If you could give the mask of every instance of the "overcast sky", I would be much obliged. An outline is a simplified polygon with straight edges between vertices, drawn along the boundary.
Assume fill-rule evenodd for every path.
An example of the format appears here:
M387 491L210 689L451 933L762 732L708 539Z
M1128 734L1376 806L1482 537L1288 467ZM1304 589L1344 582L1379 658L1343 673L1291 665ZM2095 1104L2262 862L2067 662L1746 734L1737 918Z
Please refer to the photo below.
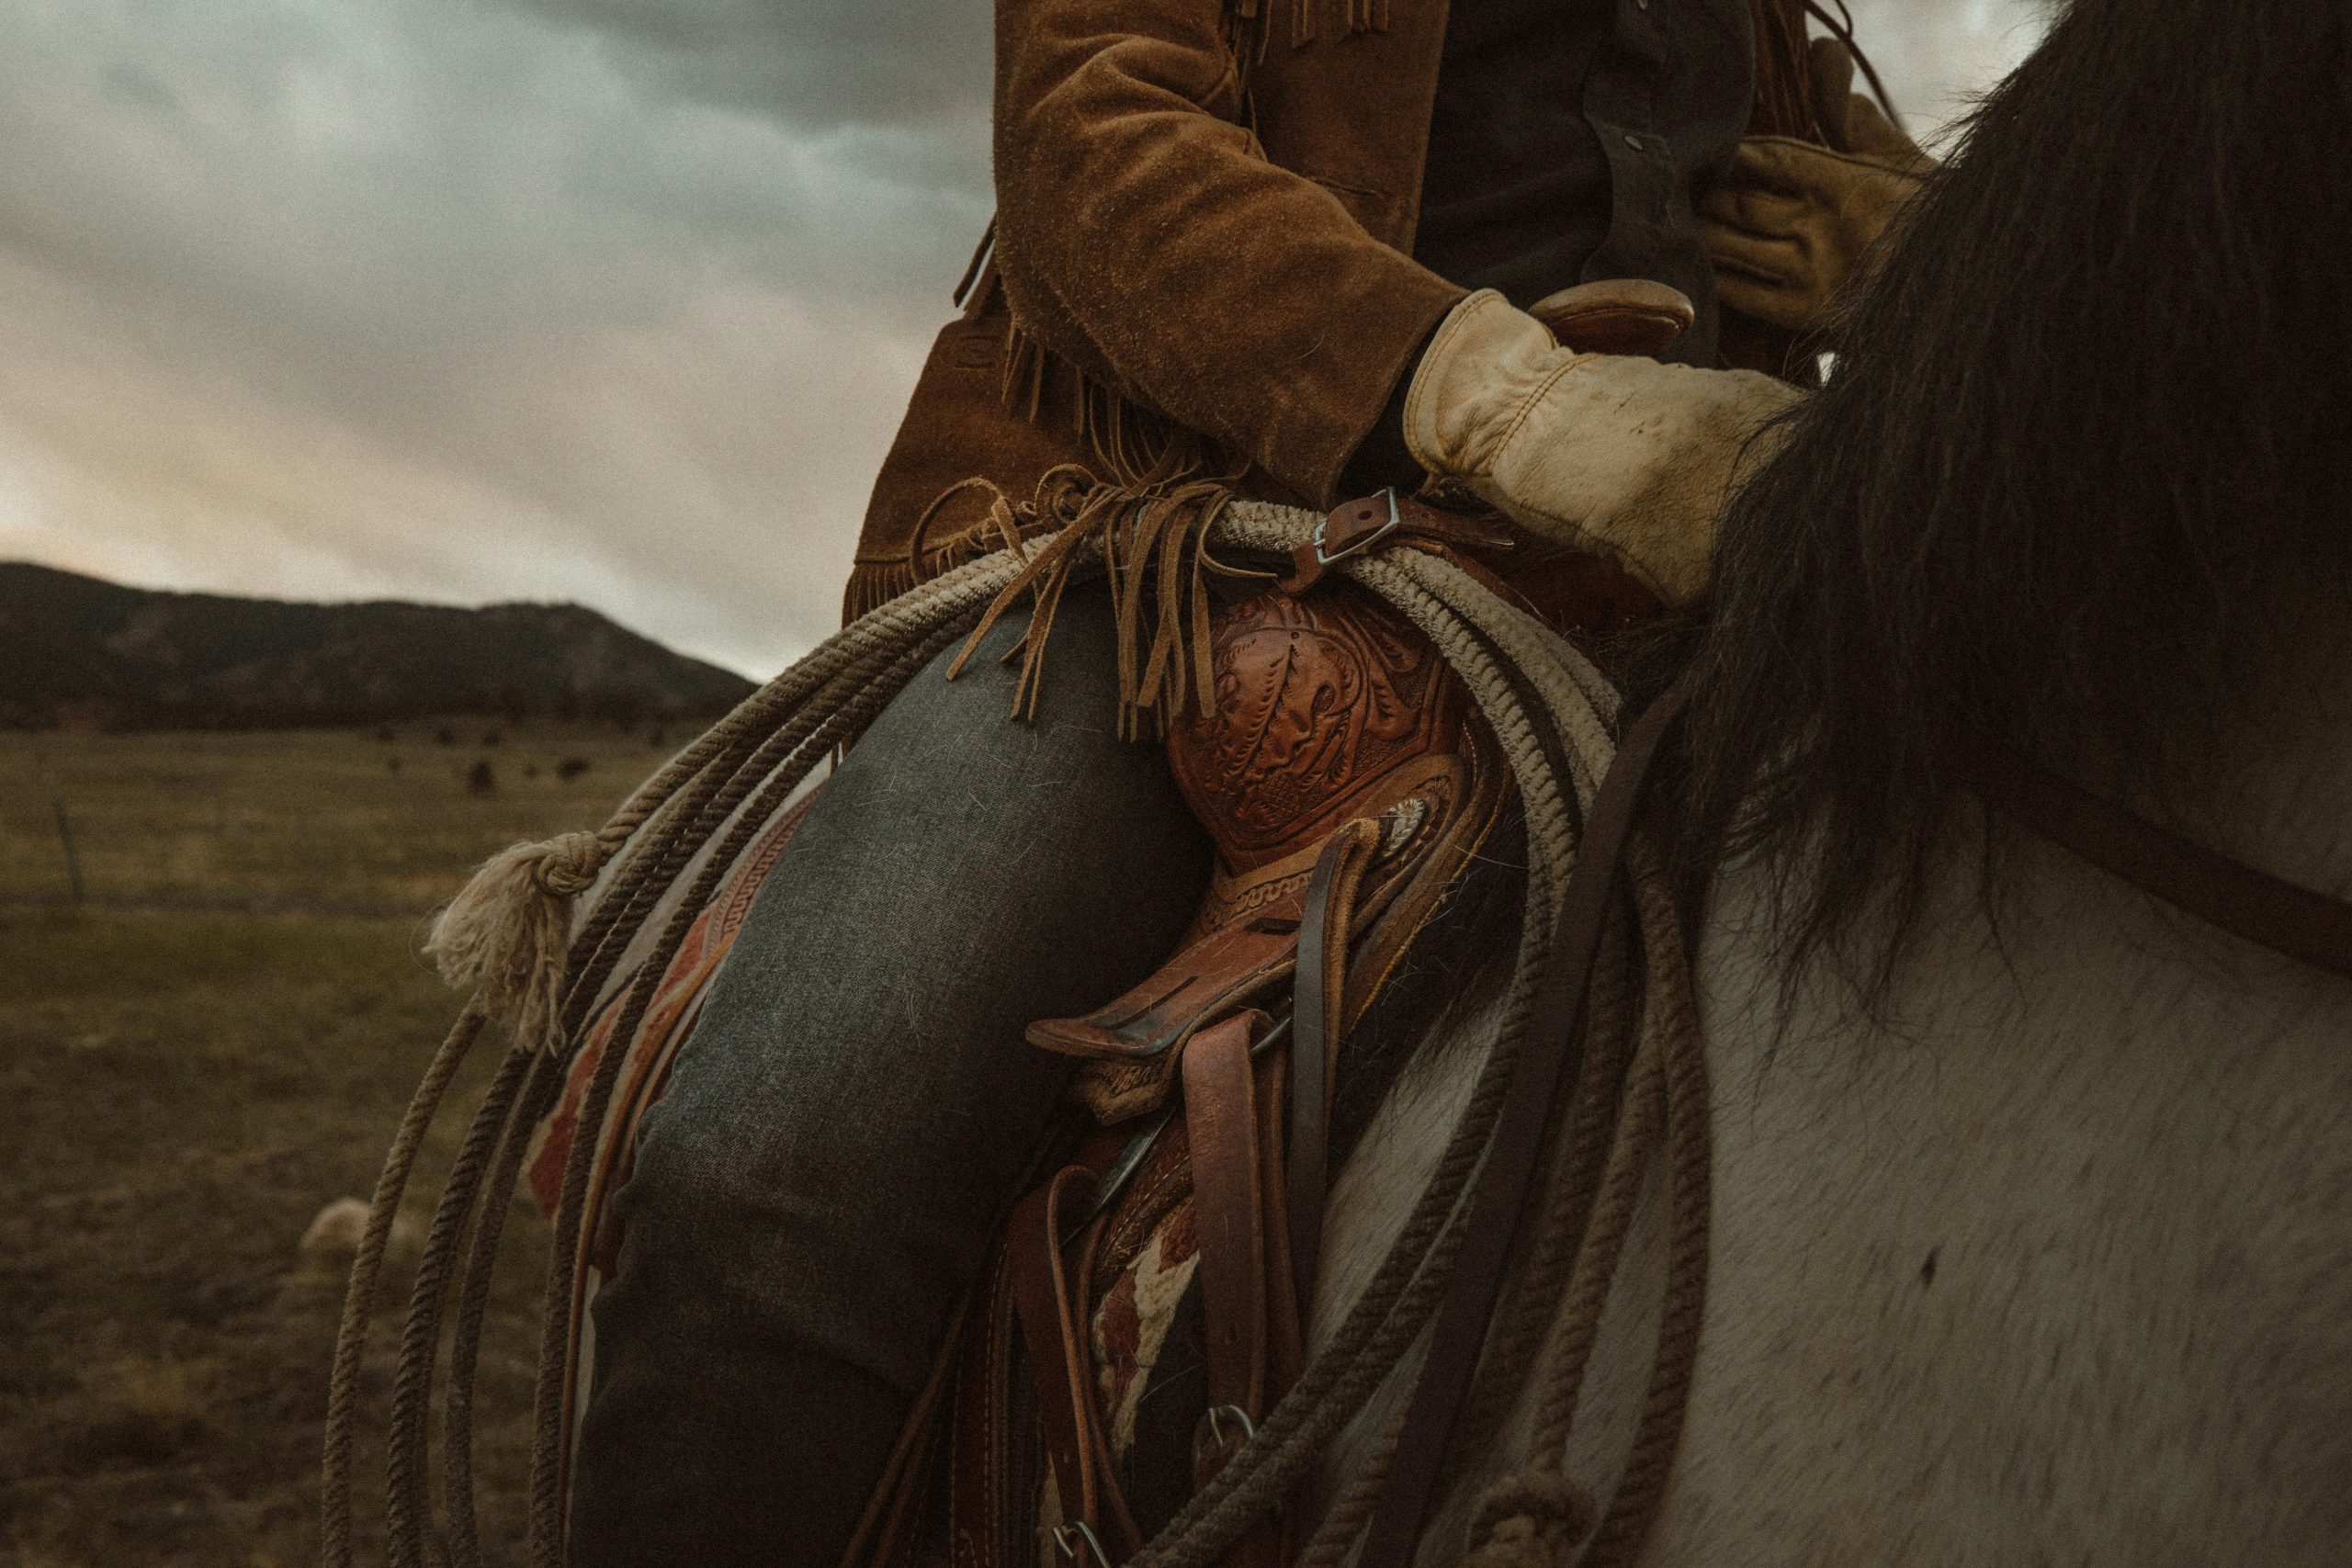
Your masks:
M865 491L962 265L987 219L988 0L9 0L0 7L0 558L29 558L143 585L312 598L576 599L679 647L764 677L831 628ZM1862 36L1917 129L1937 126L2031 47L2039 0L1853 0Z

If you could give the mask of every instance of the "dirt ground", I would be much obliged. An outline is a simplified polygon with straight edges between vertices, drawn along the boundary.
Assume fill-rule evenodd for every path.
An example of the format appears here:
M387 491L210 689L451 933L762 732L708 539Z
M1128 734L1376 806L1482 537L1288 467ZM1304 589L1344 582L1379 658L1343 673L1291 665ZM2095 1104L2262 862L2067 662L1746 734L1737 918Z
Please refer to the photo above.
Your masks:
M363 731L222 735L0 735L0 1561L27 1564L287 1564L315 1561L318 1453L343 1256L305 1258L297 1244L324 1204L369 1192L384 1144L456 1005L415 952L426 913L483 857L512 840L594 824L685 734L469 722ZM489 1328L479 1413L486 1529L494 1561L518 1521L542 1230L520 1204ZM379 1415L404 1280L384 1292L369 1394ZM55 813L63 800L85 897L75 906ZM420 1181L428 1198L458 1134L439 1129ZM362 1455L363 1509L374 1501L379 1459ZM492 787L469 787L485 760Z

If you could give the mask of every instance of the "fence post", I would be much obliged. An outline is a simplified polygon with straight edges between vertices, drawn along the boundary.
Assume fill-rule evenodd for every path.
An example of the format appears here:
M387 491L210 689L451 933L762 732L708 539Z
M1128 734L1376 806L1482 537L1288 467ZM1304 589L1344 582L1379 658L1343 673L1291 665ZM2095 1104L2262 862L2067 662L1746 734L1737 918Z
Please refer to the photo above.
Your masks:
M50 771L45 777L66 862L74 905L85 903L85 891L65 796L56 774Z

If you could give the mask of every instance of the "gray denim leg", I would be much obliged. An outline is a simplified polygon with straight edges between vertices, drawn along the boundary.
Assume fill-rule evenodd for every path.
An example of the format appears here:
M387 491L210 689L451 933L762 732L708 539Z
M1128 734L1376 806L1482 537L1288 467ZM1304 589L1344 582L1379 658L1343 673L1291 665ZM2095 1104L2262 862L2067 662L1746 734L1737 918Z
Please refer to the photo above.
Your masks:
M993 660L1018 628L1001 626L961 680L944 683L940 664L917 679L850 752L767 881L658 1103L647 1113L632 1179L616 1199L626 1233L616 1269L595 1300L596 1370L577 1464L571 1559L576 1564L831 1564L838 1559L929 1364L953 1303L978 1271L989 1220L1007 1197L1067 1076L1067 1065L1022 1041L1027 1021L1083 1011L1119 994L1166 956L1202 893L1210 852L1154 747L1117 739L1112 637L1100 592L1067 603L1056 621L1044 709L1035 728L1008 722L1012 673Z

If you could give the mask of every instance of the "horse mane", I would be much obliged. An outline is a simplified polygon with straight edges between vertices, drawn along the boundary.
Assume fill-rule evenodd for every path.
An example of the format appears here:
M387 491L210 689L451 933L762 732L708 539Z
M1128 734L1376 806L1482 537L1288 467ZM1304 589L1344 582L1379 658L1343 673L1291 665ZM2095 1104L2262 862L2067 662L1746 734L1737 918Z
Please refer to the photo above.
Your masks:
M1992 736L2109 788L2158 775L2182 747L2193 748L2302 619L2280 610L2300 584L2340 616L2352 579L2352 340L2345 301L2352 207L2352 24L2342 0L2078 0L2025 63L1974 110L1957 152L1913 208L1878 275L1830 334L1836 371L1722 522L1713 612L1695 635L1698 689L1686 734L1683 848L1695 867L1749 852L1769 870L1786 972L1825 949L1864 960L1880 986L1893 974L1929 880L1951 852L1971 755Z

